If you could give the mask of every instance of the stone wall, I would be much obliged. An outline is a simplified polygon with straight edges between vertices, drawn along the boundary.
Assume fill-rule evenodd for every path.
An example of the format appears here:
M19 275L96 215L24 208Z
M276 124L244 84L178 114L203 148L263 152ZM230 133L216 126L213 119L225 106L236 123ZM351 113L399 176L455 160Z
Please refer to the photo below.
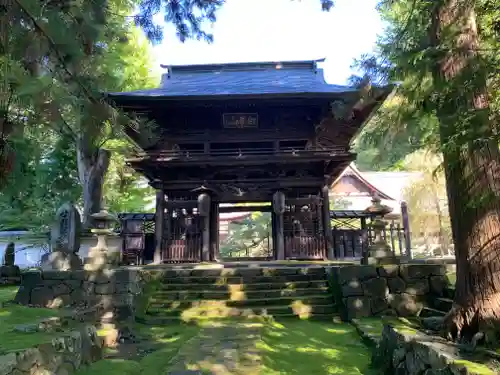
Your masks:
M53 308L68 306L76 306L89 307L99 305L103 315L101 320L121 320L130 318L134 316L134 310L135 297L141 293L141 280L138 270L121 268L99 272L85 271L31 271L23 273L21 286L14 300L20 304Z
M384 374L434 375L456 375L460 374L477 375L494 375L493 371L484 365L467 361L461 354L457 346L439 337L428 335L422 332L411 329L397 328L385 325L383 330L381 340L373 351L372 364Z
M354 265L328 268L330 284L335 300L342 314L342 318L346 320L377 315L388 315L411 316L418 315L431 298L443 295L448 285L445 266L434 264L401 264L403 265L367 266Z
M21 280L21 273L19 267L15 265L10 265L12 266L3 265L5 266L0 266L0 286L3 285L19 285Z
M0 355L0 375L60 374L71 374L83 366L90 364L101 359L103 355L103 350L102 339L98 337L95 327L88 325L59 337L55 338L50 342L44 343L32 348L10 353L4 355Z

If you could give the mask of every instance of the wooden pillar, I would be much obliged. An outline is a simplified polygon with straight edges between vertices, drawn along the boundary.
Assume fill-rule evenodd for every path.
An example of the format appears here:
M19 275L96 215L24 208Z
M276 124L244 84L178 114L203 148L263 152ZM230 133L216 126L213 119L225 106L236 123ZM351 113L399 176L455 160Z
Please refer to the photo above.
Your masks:
M273 203L272 201L275 223L275 242L276 260L284 260L285 258L284 228L284 216L283 216L285 209L285 196L283 192L278 191L273 194Z
M211 260L218 262L220 260L219 247L219 203L216 201L211 201L211 208L210 213L211 217L210 222L210 236L211 246L210 250L211 254Z
M322 188L322 208L323 224L325 239L327 255L327 259L332 260L335 258L334 248L333 243L333 235L331 226L330 209L329 191L329 187L326 183Z
M164 246L164 250L165 258L169 260L172 256L171 252L172 236L173 238L172 229L173 208L167 206L165 220L164 219L165 224L165 228L164 232L165 234L163 240ZM167 196L167 200L168 202L168 198Z
M403 201L402 203L401 201L401 208L402 222L405 235L405 247L406 253L405 255L410 259L412 259L411 241L411 237L409 221L409 217L407 203Z
M160 264L162 260L163 243L164 227L165 219L164 221L165 211L165 195L162 189L158 189L156 193L156 201L155 224L155 239L154 264Z
M207 262L211 260L210 253L210 249L211 245L210 240L210 223L211 199L210 195L206 193L201 193L198 198L198 210L199 214L202 218L202 237L201 260L203 262Z
M367 253L369 244L369 236L366 217L362 217L360 218L361 232L361 246L362 252L361 257L365 257Z

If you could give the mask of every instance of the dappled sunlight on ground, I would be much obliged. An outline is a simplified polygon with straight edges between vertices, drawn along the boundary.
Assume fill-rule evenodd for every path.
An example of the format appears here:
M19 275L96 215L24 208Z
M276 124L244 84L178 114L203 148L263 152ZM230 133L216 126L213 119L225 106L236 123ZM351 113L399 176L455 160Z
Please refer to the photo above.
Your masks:
M262 341L258 344L263 361L262 375L287 374L339 374L343 375L370 374L377 374L369 366L371 354L368 348L363 345L354 328L348 324L343 324L309 321L288 320L267 325L263 331Z
M58 315L58 311L44 308L34 308L22 306L9 302L14 298L17 291L18 287L1 287L0 292L0 353L7 351L28 348L52 339L56 333L42 332L35 332L31 329L27 329L23 333L23 326L32 325L43 319L53 317Z

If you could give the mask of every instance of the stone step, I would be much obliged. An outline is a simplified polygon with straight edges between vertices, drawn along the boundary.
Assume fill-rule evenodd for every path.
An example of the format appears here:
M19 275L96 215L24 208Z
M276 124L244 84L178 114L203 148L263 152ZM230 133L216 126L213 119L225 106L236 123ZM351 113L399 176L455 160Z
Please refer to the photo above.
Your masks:
M326 273L324 267L312 267L257 267L253 268L249 267L235 268L208 268L174 269L150 270L158 279L173 279L189 277L209 278L218 277L247 277L270 276L308 275L313 275L325 278Z
M160 281L162 285L177 284L214 284L218 285L239 284L267 283L278 284L285 284L291 282L320 281L326 281L326 276L321 274L294 274L285 276L284 275L276 276L219 276L221 277L214 276L206 277L194 276L171 278L164 278Z
M308 287L292 289L270 289L266 288L254 290L241 290L238 286L229 289L226 287L222 290L158 290L153 294L153 298L165 300L191 300L200 299L223 300L259 299L269 298L290 297L298 297L316 295L323 295L329 293L327 287L317 287L313 284L312 286Z
M453 287L446 287L444 293L444 297L452 299L454 299L455 293L455 288Z
M174 308L170 309L162 308L148 308L145 316L154 317L180 317L184 319L191 317L241 317L264 316L273 316L277 315L286 316L297 316L306 317L318 314L334 314L336 310L333 304L311 306L300 304L299 300L298 303L292 306L288 306L284 305L280 306L251 307L245 308L228 307L222 304L218 306L212 305L204 306L202 305L185 309L181 308Z
M143 316L135 318L136 322L147 325L158 326L172 324L178 324L179 322L194 321L198 319L207 319L207 317L199 315L200 316L193 315L188 317L184 317L177 315L179 316ZM320 313L314 313L307 316L301 316L302 319L312 320L327 321L332 322L336 317L336 315L331 313L322 314ZM276 313L272 315L273 319L278 320L287 319L296 319L300 316L293 314L282 314ZM227 316L221 316L212 316L208 319L212 320L223 319L227 319Z
M240 280L231 279L228 283L193 283L183 282L181 278L177 283L160 284L159 290L166 291L183 291L187 290L192 291L217 291L224 292L238 290L246 291L269 290L287 290L311 288L324 288L328 287L328 282L325 280L314 280L277 282L273 282L273 280L261 281L257 281L249 283L244 283Z
M433 298L432 301L432 307L440 311L447 312L451 309L453 304L453 300L448 298Z
M268 298L260 299L226 300L228 301L214 300L166 300L155 298L151 298L149 302L148 311L152 310L171 309L188 309L194 307L204 306L209 308L230 307L244 308L249 307L283 306L292 306L295 304L307 305L311 306L316 305L327 305L332 303L332 297L327 294L313 296Z
M445 312L428 307L424 307L420 313L419 317L422 318L432 317L441 316L445 316L446 314Z

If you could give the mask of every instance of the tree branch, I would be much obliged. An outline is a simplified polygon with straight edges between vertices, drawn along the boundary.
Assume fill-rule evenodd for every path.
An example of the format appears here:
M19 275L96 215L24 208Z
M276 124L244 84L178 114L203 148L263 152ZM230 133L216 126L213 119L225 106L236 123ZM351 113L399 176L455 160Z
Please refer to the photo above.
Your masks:
M57 48L57 45L48 33L44 29L37 20L22 3L22 1L18 0L14 0L18 5L22 11L26 14L33 23L36 29L43 34L48 41L61 65L65 71L81 88L84 92L88 99L92 103L97 103L98 101L92 94L85 85L82 84L79 80L70 70L66 65L64 57L62 56Z

